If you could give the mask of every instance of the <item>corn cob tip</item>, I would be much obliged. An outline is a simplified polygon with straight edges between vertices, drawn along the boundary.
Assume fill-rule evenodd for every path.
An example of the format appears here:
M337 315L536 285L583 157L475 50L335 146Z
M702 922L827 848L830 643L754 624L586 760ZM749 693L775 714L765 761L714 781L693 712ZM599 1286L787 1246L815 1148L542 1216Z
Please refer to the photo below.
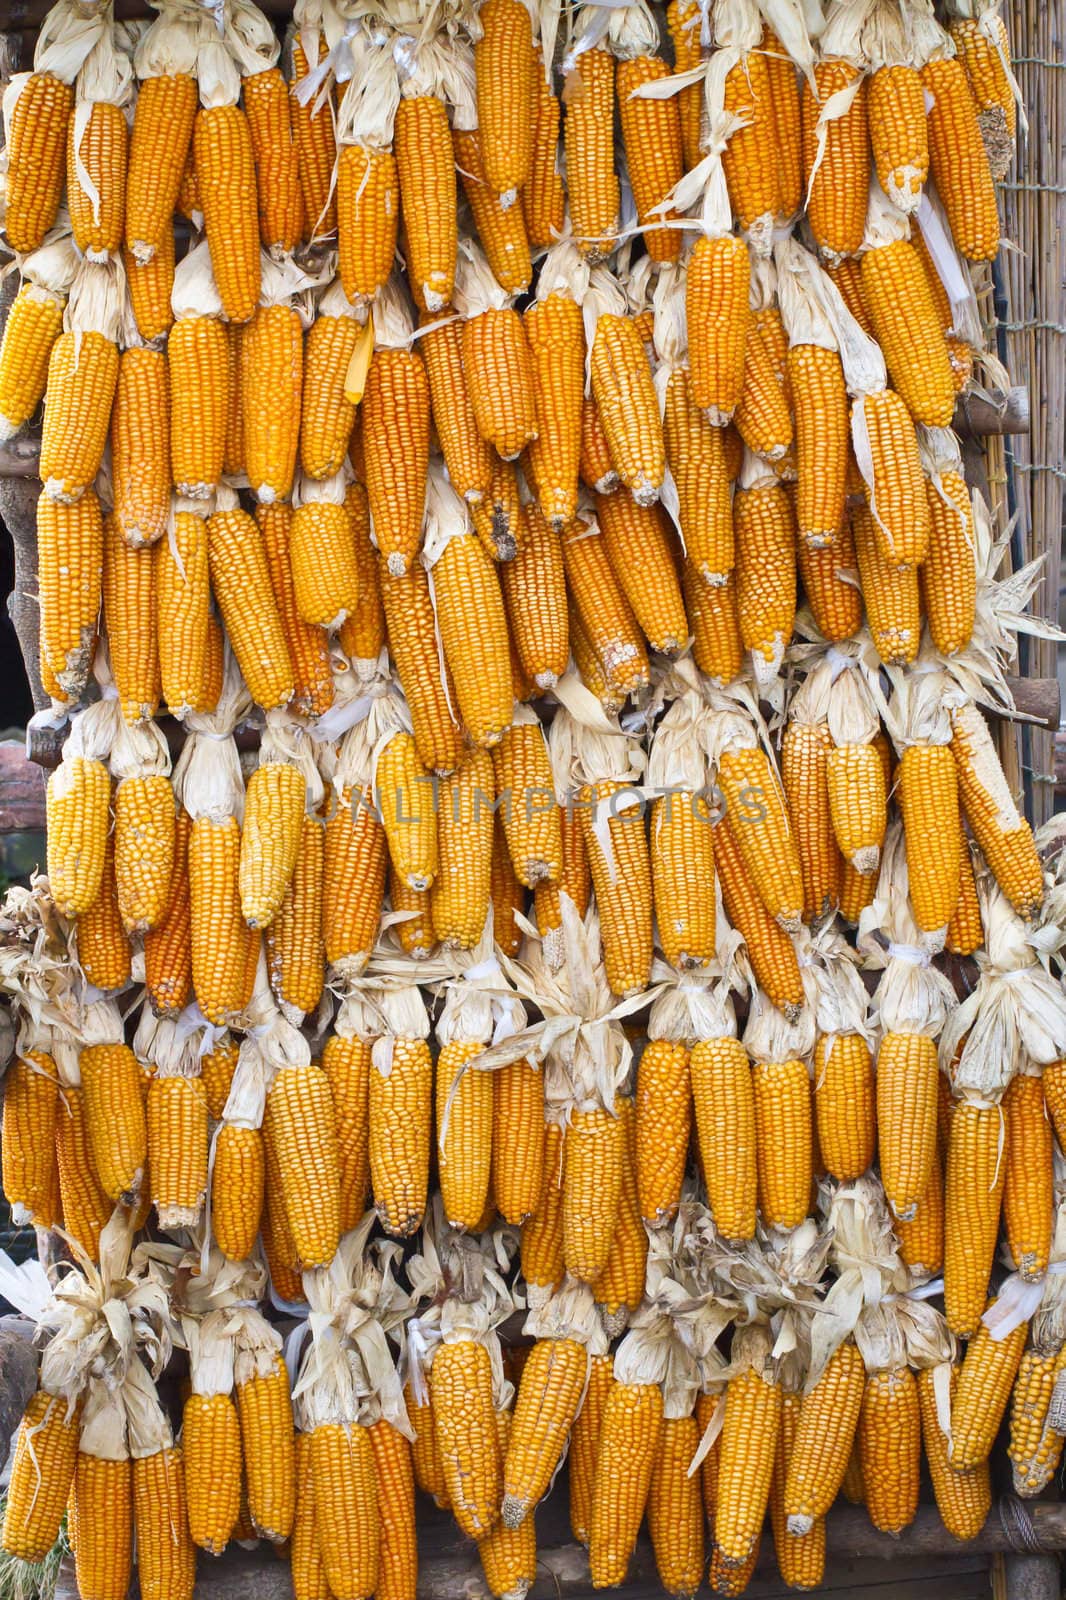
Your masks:
M851 863L856 873L863 877L867 877L876 872L880 863L880 847L876 845L870 845L861 848L856 851L851 859Z

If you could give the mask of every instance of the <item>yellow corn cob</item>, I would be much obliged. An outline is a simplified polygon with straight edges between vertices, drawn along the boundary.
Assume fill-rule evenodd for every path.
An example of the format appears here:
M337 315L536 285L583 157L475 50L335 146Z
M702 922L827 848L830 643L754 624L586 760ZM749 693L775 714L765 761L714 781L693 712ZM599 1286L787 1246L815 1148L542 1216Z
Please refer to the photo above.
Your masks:
M636 1134L635 1165L641 1215L649 1226L657 1227L669 1222L677 1213L692 1123L692 1084L689 1050L683 1043L657 1038L646 1045L639 1062L636 1089Z
M765 752L755 747L726 750L719 761L719 781L729 815L732 835L764 906L786 931L798 925L802 913L803 889L799 856L789 817L784 792Z
M675 564L675 549L665 515L658 505L641 505L632 495L619 493L597 497L597 514L606 553L618 585L626 597L651 647L669 656L678 655L687 640L687 621Z
M657 500L663 479L665 459L662 426L648 359L634 321L626 317L607 314L599 317L592 345L590 364L591 387L614 467L621 481L643 505Z
M150 261L141 265L128 250L124 250L124 263L131 307L138 332L145 341L158 339L169 331L173 323L171 299L174 277L174 235L169 226L163 233Z
M752 1069L758 1175L759 1210L766 1227L793 1228L808 1214L813 1168L810 1085L806 1064L796 1059L779 1063L755 1062Z
M381 1521L378 1582L375 1592L377 1600L414 1600L417 1577L417 1546L415 1532L414 1476L410 1442L383 1416L366 1430L373 1455L378 1508Z
M797 472L796 515L801 542L817 547L832 544L839 536L844 513L849 444L848 404L840 358L837 352L807 343L791 346L787 358L788 383L794 410L794 449Z
M932 639L938 650L945 654L953 654L969 645L973 632L976 600L976 570L973 515L969 491L962 476L954 471L946 471L937 479L928 479L926 486L931 528L928 551L921 573L922 600Z
M724 1238L753 1238L755 1230L755 1148L755 1096L746 1051L737 1038L713 1038L696 1042L690 1057L691 1091L696 1117L696 1136L715 1225Z
M887 389L857 402L868 438L873 479L869 492L878 545L885 560L893 565L919 565L925 560L930 534L930 516L913 423L900 396Z
M25 79L10 116L4 116L7 127L7 175L4 229L10 250L21 253L37 250L55 220L63 188L67 132L73 109L73 89L51 72L33 72Z
M686 311L689 334L689 391L694 404L709 411L711 422L718 426L730 419L740 402L743 389L747 334L749 267L748 250L742 238L726 237L698 239L689 258L686 279Z
M748 867L738 840L738 829L751 825L741 818L735 826L724 818L715 827L715 862L722 888L723 900L729 920L743 936L760 986L775 1005L788 1009L802 1004L803 990L794 948L788 935L770 913L757 889L754 875Z
M410 290L420 311L439 311L449 304L453 294L457 248L455 167L445 104L432 94L401 99L395 120L395 150L406 235Z
M180 318L170 333L167 350L170 385L171 449L172 476L178 493L200 499L208 498L217 484L223 466L230 385L230 349L224 324L212 317L192 316Z
M101 762L78 756L65 760L49 777L46 793L47 859L50 893L61 916L77 917L90 908L99 894L104 864L110 793L108 772Z
M421 538L429 444L430 394L424 363L415 351L379 348L370 363L363 400L363 444L366 462L366 485L376 541L391 575L402 575L415 558Z
M930 1180L911 1221L907 1222L896 1219L894 1226L898 1240L901 1258L916 1276L934 1276L943 1271L945 1244L945 1203L943 1165L938 1148L935 1156Z
M65 1399L39 1390L30 1399L18 1429L3 1522L2 1545L6 1554L34 1564L44 1559L58 1538L63 1511L72 1489L78 1452L79 1424L77 1407L69 1408Z
M270 579L262 539L256 521L240 509L217 511L208 519L208 550L212 585L237 662L255 701L265 709L285 704L293 693L293 672Z
M579 457L579 476L582 483L599 493L609 493L617 489L620 479L611 460L610 449L596 401L590 395L586 395L582 403Z
M544 1091L542 1073L527 1061L518 1060L493 1072L493 1111L491 1189L503 1217L514 1226L524 1223L539 1206L544 1185Z
M245 466L253 494L263 504L290 498L292 491L299 435L303 371L303 334L298 314L291 305L256 306L240 338L239 379L242 436Z
M240 106L222 105L197 111L194 128L194 152L200 201L215 279L225 316L232 322L247 323L255 311L260 289L259 234L253 142L248 118Z
M1017 116L1014 93L1009 79L1010 48L1006 25L998 12L990 9L981 13L980 18L960 18L950 21L949 28L957 53L965 68L968 84L976 106L978 123L986 149L993 178L1000 181L1005 177L1013 158Z
M433 1413L444 1478L454 1516L461 1530L469 1537L481 1538L498 1520L502 1467L496 1446L491 1369L488 1350L477 1341L469 1339L441 1345L434 1357L429 1376Z
M497 794L503 798L501 815L509 852L519 880L531 889L543 881L556 881L562 872L563 852L559 813L554 797L551 768L543 732L537 722L521 722L507 729L492 755Z
M322 1067L330 1085L340 1177L340 1231L342 1235L354 1227L362 1216L369 1187L369 1087L371 1068L371 1045L362 1038L333 1035L327 1041L323 1050Z
M523 1223L521 1238L521 1269L532 1298L543 1302L549 1292L561 1282L564 1270L563 1253L563 1214L564 1142L563 1130L557 1123L549 1122L544 1125L543 1188L539 1203L533 1214Z
M749 312L743 386L736 413L736 426L749 449L768 461L778 461L787 455L792 443L793 425L791 412L783 385L783 370L778 369L773 345L764 332L764 313Z
M439 773L453 772L463 757L462 731L451 709L455 702L455 692L446 663L442 672L437 642L435 617L426 571L421 562L415 562L403 576L392 576L382 563L381 592L389 645L411 716L414 736L424 766Z
M103 537L100 503L91 489L70 506L41 495L37 501L38 585L40 600L40 660L43 680L54 682L53 696L76 700L85 688L91 668L102 589Z
M302 408L300 412L300 463L306 475L314 480L330 477L339 471L345 459L355 416L355 407L345 394L344 385L348 365L360 336L359 326L351 316L336 316L319 313L308 334L304 359L304 384Z
M335 810L326 823L323 889L324 934L327 960L333 967L362 972L376 937L384 891L387 849L384 831L372 807L370 790L347 790L337 795Z
M678 493L679 507L678 522L692 569L709 583L719 587L734 565L734 537L729 485L723 449L722 430L712 427L693 401L688 371L683 369L671 374L667 385L664 418L664 434L667 457Z
M571 1339L539 1339L534 1345L524 1365L516 1399L511 1434L504 1460L502 1518L507 1527L519 1527L546 1493L570 1435L585 1390L590 1360L585 1346Z
M26 280L9 309L0 346L0 434L9 439L34 415L45 391L50 353L62 331L65 297Z
M613 781L601 781L580 790L581 826L600 914L605 967L608 984L617 995L633 994L647 983L652 953L652 886L650 858L642 808L638 800L621 801L627 786ZM596 829L596 812L604 807L613 861L609 860Z
M804 1396L785 1482L784 1509L788 1531L795 1536L807 1534L836 1498L846 1472L860 1416L864 1386L864 1363L853 1341L849 1338L833 1353L820 1377Z
M790 219L802 208L804 195L801 102L799 81L795 66L783 44L768 24L764 24L760 48L765 58L769 80L769 98L772 112L778 181L779 217Z
M954 411L955 389L947 350L921 258L907 241L899 240L867 251L862 258L862 289L878 343L883 347L891 384L899 393L915 421L931 426L949 426Z
M1026 1281L1040 1281L1047 1271L1051 1245L1053 1136L1045 1107L1040 1077L1020 1072L1012 1079L1002 1100L1002 1111L1006 1121L1005 1185L1003 1191L1004 1218L1010 1251L1019 1275Z
M41 1050L29 1050L13 1058L6 1075L2 1150L3 1189L10 1203L21 1207L34 1218L46 1219L54 1209L58 1191L56 1155L56 1120L60 1110L56 1065L51 1056Z
M263 1136L260 1130L223 1122L217 1133L212 1178L212 1233L223 1255L229 1260L244 1261L252 1251L260 1228L266 1181L266 1159Z
M290 705L295 713L314 716L326 711L333 702L333 684L330 666L327 635L324 628L304 621L298 609L292 566L291 538L294 513L287 503L256 507L256 520L259 526L271 584L294 675L295 687Z
M842 256L856 254L862 245L865 224L870 156L865 79L854 65L844 60L826 59L815 64L812 82L805 78L802 89L802 135L805 178L809 189L807 205L811 229L820 253L831 262ZM860 82L850 105L843 115L818 127L827 100L851 86L858 75ZM825 136L821 162L814 172L822 132Z
M533 148L534 76L536 69L530 12L519 0L486 0L479 14L483 33L474 48L478 119L486 179L494 193L512 201L515 194L529 179Z
M118 903L127 933L143 933L159 925L166 911L175 858L175 801L169 779L161 773L144 777L131 776L119 783L115 795L114 860Z
M242 90L255 167L259 238L263 247L277 260L293 250L300 239L303 216L303 199L299 182L298 161L290 114L291 100L288 85L277 66L243 77Z
M337 203L332 181L336 159L335 114L330 95L317 93L303 104L294 89L326 53L327 47L321 35L316 41L316 62L309 62L300 37L295 35L292 41L292 73L290 114L296 148L299 180L303 196L303 226L306 241L318 240L337 231Z
M454 129L452 135L455 160L480 241L493 274L502 287L510 293L517 294L528 287L532 273L529 241L522 207L512 203L504 207L500 196L494 192L485 175L479 131Z
M711 678L721 683L730 683L740 670L743 659L743 648L737 612L735 575L730 573L723 584L709 585L692 563L686 560L682 575L682 583L689 623L693 636L693 653L697 666Z
M641 1216L636 1177L636 1113L633 1100L621 1096L616 1102L616 1112L623 1125L622 1180L618 1212L604 1269L595 1282L594 1293L602 1324L609 1337L621 1332L628 1322L629 1315L639 1307L644 1293L648 1245L647 1236Z
M430 313L423 316L422 324L427 330L420 342L427 373L435 426L453 488L462 498L472 503L484 499L490 490L493 468L493 451L479 431L463 368L462 349L462 324L457 320L440 320Z
M722 158L732 212L741 229L752 234L756 255L768 255L774 216L781 212L775 119L771 96L771 80L766 57L758 51L748 51L726 73L724 85L724 110L741 121L727 142Z
M856 573L857 558L850 516L845 515L838 541L817 549L804 538L798 541L797 560L804 593L818 627L828 640L836 642L856 634L862 622L862 596L858 587L839 576L843 572Z
M913 1217L930 1181L936 1147L937 1061L935 1041L920 1034L888 1032L881 1041L877 1062L877 1116L880 1164L886 1195L894 1213L905 1222Z
M515 558L522 533L521 508L515 467L493 453L491 477L488 490L482 501L471 504L470 515L473 528L485 552L494 563L507 564Z
M242 918L238 882L240 846L240 828L233 816L217 823L205 816L195 820L189 840L188 859L192 938L192 976L197 1000L206 1017L220 1025L241 1008L245 977L244 966L249 935Z
M123 1044L89 1046L81 1052L80 1062L86 1119L93 1160L102 1187L113 1201L139 1195L145 1168L147 1141L145 1114L140 1090L139 1069L132 1051Z
M145 1457L135 1458L132 1465L133 1514L137 1545L138 1585L146 1600L191 1600L195 1578L195 1550L189 1535L183 1454L174 1448L163 1448Z
M568 1272L582 1281L594 1283L606 1265L620 1204L626 1129L617 1112L597 1107L572 1113L565 1142L565 1167L562 1196L563 1253Z
M1009 1456L1012 1462L1015 1492L1024 1497L1030 1497L1041 1492L1056 1474L1061 1460L1064 1441L1049 1425L1049 1409L1062 1363L1062 1355L1043 1356L1035 1349L1029 1349L1023 1354L1013 1389L1011 1403Z
M561 110L559 101L546 77L541 51L538 45L535 49L534 80L533 140L529 177L520 194L521 206L529 242L539 248L549 246L562 234L565 221L566 193L558 162L558 148ZM484 246L484 233L474 205L470 203Z
M237 1381L235 1390L242 1440L249 1514L256 1530L272 1544L281 1544L292 1531L295 1513L296 1481L293 1417L289 1377L283 1358L278 1353L265 1371L256 1366L251 1376Z
M149 547L133 548L123 539L114 515L107 517L104 527L102 592L112 671L125 720L134 724L156 715L162 690L155 613L155 554Z
M294 510L289 531L289 541L294 597L300 619L306 624L328 629L334 628L357 608L359 595L359 573L356 560L351 520L347 507L342 503L313 499L301 504Z
M529 441L536 437L536 423L532 358L522 319L513 308L492 307L464 322L462 333L463 362L466 384L478 430L504 460L515 460Z
M648 1520L660 1581L668 1594L678 1596L694 1595L700 1584L704 1555L704 1522L699 1481L695 1475L689 1476L688 1467L700 1437L695 1417L664 1417L658 1449L652 1472L647 1505Z
M785 732L782 747L782 779L796 835L802 872L805 919L810 920L832 908L839 901L841 860L832 823L828 768L833 747L828 725L791 722Z
M841 853L857 870L871 872L877 868L885 830L887 798L884 770L878 750L871 744L845 744L832 747L828 753L826 774L833 831Z
M776 676L786 644L791 637L795 618L795 528L788 497L778 483L771 483L738 490L734 501L734 519L738 618L743 644L753 653L755 674L759 682Z
M819 1035L814 1056L814 1085L818 1143L828 1172L842 1183L857 1178L872 1164L876 1131L873 1066L869 1047L862 1035L855 1033Z
M537 301L525 312L524 323L530 351L536 434L528 449L538 487L538 498L541 514L559 530L576 514L581 427L580 422L584 376L584 340L580 306L565 295L551 294L544 301Z
M191 512L176 510L173 521L173 531L156 546L154 553L155 575L155 603L154 636L159 655L162 695L172 713L181 716L189 709L204 709L208 706L209 683L208 639L210 595L208 571L208 539L205 519Z
M768 1504L782 1414L782 1393L779 1384L749 1366L731 1378L726 1390L724 1423L719 1439L718 1491L714 1529L715 1544L726 1562L735 1567L747 1560L757 1541Z
M677 214L657 210L680 180L684 170L680 108L676 96L664 99L637 97L635 91L645 84L662 82L669 74L670 69L659 55L640 55L617 62L616 79L620 123L638 220L642 226ZM674 262L680 257L681 231L668 227L649 227L643 238L651 260L658 262Z
M79 147L75 150L75 122L71 120L67 145L67 201L75 244L89 261L104 261L118 254L122 243L126 192L128 132L125 114L120 106L95 101L89 107L88 119L81 131ZM80 181L78 165L85 169L99 196L95 204Z
M339 1235L339 1167L329 1078L316 1063L280 1070L268 1093L269 1119L268 1143L273 1140L280 1174L284 1203L299 1261L308 1267L327 1265L334 1255Z
M714 957L715 933L713 910L714 861L713 834L709 805L701 795L675 791L653 801L651 815L650 854L657 929L665 958L678 969L704 966Z
M931 172L946 213L957 250L970 261L992 260L998 250L1000 229L993 178L978 118L978 108L971 93L964 64L956 57L930 60L921 70L922 83L932 102L928 109L928 135Z
M346 298L354 303L371 298L387 281L394 263L399 219L399 188L396 164L392 149L353 144L340 147L336 171L336 201L338 240L338 267Z
M867 506L855 506L851 518L863 601L877 653L886 665L907 665L916 658L920 641L921 615L917 569L912 565L895 565L885 559L874 520Z
M979 1466L987 1460L1007 1406L1026 1343L1028 1323L1024 1322L998 1341L993 1339L983 1321L967 1346L951 1408L952 1437L948 1450L949 1465L954 1472L963 1472ZM994 1297L987 1302L986 1313L997 1303Z
M483 749L498 743L512 719L513 704L507 626L496 570L475 535L469 532L449 540L433 571L437 620L445 657L453 673L459 710L472 740Z
M242 914L250 927L263 928L271 923L279 910L295 868L303 823L305 784L300 768L286 761L268 761L259 765L248 781L242 830L239 880Z
M207 1187L208 1167L208 1134L206 1097L198 1078L174 1077L152 1078L147 1096L147 1125L151 1196L162 1228L195 1226L200 1218Z
M914 1374L906 1367L872 1373L867 1377L858 1432L866 1506L873 1525L883 1532L897 1535L914 1520L918 1507L921 1449L918 1389Z
M657 1385L613 1383L604 1401L597 1445L588 1540L593 1588L613 1587L623 1582L646 1505L661 1436L663 1404L661 1392Z
M873 160L882 189L898 209L907 213L916 211L929 170L927 119L921 76L914 66L906 63L880 66L867 80L868 114Z
M1033 917L1043 901L1043 881L1039 862L1028 823L1020 815L1009 791L986 722L977 707L968 702L952 712L953 737L951 747L957 767L959 796L966 819L999 885L1020 917Z
M433 1069L425 1039L398 1038L394 1041L392 1067L386 1078L375 1064L370 1073L370 1170L375 1204L386 1232L407 1237L420 1227L426 1203L430 1146L431 1100Z
M131 968L131 951L120 913L114 871L114 834L108 837L100 891L93 905L78 917L77 924L77 959L90 983L103 990L121 987L129 979ZM11 1196L13 1191L4 1189Z
M78 1591L87 1600L122 1600L129 1587L132 1562L132 1471L129 1459L106 1459L79 1451L74 1484L79 1532L75 1561L75 1575Z
M148 545L161 538L166 528L171 490L169 389L166 353L148 348L132 347L121 354L111 422L111 454L115 520L122 538L132 546Z
M64 1227L94 1262L99 1260L99 1238L112 1213L112 1203L100 1184L91 1155L83 1090L79 1088L63 1088L57 1122L57 1161Z
M125 237L128 250L136 263L150 263L163 253L166 239L173 239L172 219L190 151L198 97L196 78L189 73L150 76L139 83L130 145L126 194Z
M116 346L108 337L92 328L79 332L63 332L55 342L50 353L39 470L47 495L65 502L76 501L84 495L95 478L105 449L120 360Z
M475 1230L487 1202L491 1162L493 1119L493 1086L490 1074L476 1070L462 1071L464 1064L484 1048L483 1040L457 1040L444 1045L438 1058L436 1072L436 1135L440 1187L446 1221L454 1227Z
M330 1592L339 1600L369 1600L379 1585L381 1537L374 1458L367 1428L352 1422L317 1425L311 1436L312 1480L319 1544Z
M627 597L619 583L609 558L605 538L596 526L589 526L579 520L573 525L563 543L563 557L569 591L589 643L599 661L608 686L621 700L645 685L649 677L648 661L641 632Z
M569 1457L570 1499L570 1521L574 1537L581 1543L588 1544L591 1523L593 1486L604 1409L607 1397L613 1385L613 1358L608 1355L593 1355L590 1360L588 1381L580 1408L571 1430Z
M682 72L698 66L702 58L699 11L693 0L670 0L666 15L667 26L673 47L675 71ZM681 124L684 165L686 172L697 165L702 156L701 143L702 86L696 82L680 90L677 97Z
M794 1536L788 1532L785 1511L785 1485L795 1443L802 1403L801 1395L785 1391L782 1397L782 1412L770 1499L770 1511L776 1557L781 1577L791 1588L816 1589L823 1582L825 1559L825 1518L818 1518L808 1533Z
M176 1015L186 1004L192 980L190 902L187 865L191 820L184 810L177 815L174 842L173 869L166 906L156 928L145 935L144 945L146 989L154 1011L159 1015Z
M614 160L615 61L609 50L599 48L585 50L565 80L564 97L567 106L564 133L568 197L575 239L583 256L592 263L604 259L613 249L619 223L620 195Z
M562 841L562 871L556 884L541 883L534 892L537 923L543 937L547 938L562 927L560 893L567 893L577 909L578 917L585 917L591 890L591 876L578 812L572 804L561 807L560 822Z
M920 930L934 938L934 949L943 943L944 931L960 897L961 839L955 820L958 814L958 784L950 747L942 745L910 745L904 752L899 765L898 794L903 819L912 907Z
M314 1504L311 1453L311 1434L298 1432L295 1437L296 1503L290 1550L294 1600L328 1600L329 1590L318 1540Z

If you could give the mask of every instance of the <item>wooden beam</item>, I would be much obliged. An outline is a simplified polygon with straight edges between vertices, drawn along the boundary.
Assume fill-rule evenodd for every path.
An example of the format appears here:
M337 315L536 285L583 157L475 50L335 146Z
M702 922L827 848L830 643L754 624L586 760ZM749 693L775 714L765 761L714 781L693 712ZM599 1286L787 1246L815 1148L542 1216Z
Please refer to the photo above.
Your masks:
M1003 1523L994 1509L980 1535L963 1544L948 1535L934 1506L922 1506L915 1521L898 1537L877 1533L863 1508L835 1507L827 1517L827 1545L830 1562L851 1559L890 1563L917 1557L951 1557L968 1560L1012 1551ZM425 1502L420 1496L417 1508L420 1534L417 1600L485 1600L488 1594L475 1547L458 1535L454 1525L425 1513ZM245 1552L232 1546L219 1559L198 1563L196 1594L199 1600L291 1600L290 1566L267 1547ZM575 1543L543 1544L538 1550L538 1575L528 1600L562 1600L566 1596L586 1598L591 1592L587 1551ZM649 1540L639 1539L624 1586L616 1591L620 1600L639 1600L662 1595ZM1026 1505L1039 1538L1050 1546L1066 1545L1066 1506L1036 1501ZM65 1562L56 1591L56 1600L77 1600L72 1563ZM759 1570L772 1570L775 1559L770 1541L766 1539ZM1018 1589L1017 1600L1044 1600L1035 1591ZM1045 1558L1044 1575L1058 1564ZM555 1508L548 1501L541 1515Z
M1053 732L1059 731L1061 718L1061 689L1057 678L1030 678L1008 677L1007 683L1013 697L1019 716Z
M1028 389L1023 386L1014 386L999 401L974 393L963 394L956 403L953 425L958 433L972 437L1025 434L1030 431L1030 410Z

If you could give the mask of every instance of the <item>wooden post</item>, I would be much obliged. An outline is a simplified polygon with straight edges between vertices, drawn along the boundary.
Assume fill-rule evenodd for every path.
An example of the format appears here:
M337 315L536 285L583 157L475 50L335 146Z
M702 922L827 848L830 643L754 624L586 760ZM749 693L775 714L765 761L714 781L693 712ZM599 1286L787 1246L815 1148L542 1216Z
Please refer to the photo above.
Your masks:
M1007 1600L1059 1600L1060 1590L1060 1558L1056 1554L1033 1555L1006 1554L1004 1558Z

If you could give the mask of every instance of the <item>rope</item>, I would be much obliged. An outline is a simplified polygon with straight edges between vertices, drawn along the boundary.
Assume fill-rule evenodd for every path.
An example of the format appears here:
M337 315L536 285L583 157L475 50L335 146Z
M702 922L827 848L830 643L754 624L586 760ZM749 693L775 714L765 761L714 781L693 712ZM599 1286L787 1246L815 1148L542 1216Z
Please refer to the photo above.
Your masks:
M1028 1508L1022 1500L1012 1494L1000 1498L997 1504L998 1513L1002 1530L1012 1553L1034 1555L1052 1554L1041 1543Z
M1054 60L1032 56L1015 56L1012 60L1012 65L1033 65L1051 70L1066 71L1066 63L1062 60Z
M998 325L1006 332L1031 332L1047 331L1066 336L1066 325L1050 321L1040 320L1022 322L1003 322Z
M1001 187L1017 191L1062 195L1066 194L1066 186L1056 185L1047 185L1030 182L1002 180Z

